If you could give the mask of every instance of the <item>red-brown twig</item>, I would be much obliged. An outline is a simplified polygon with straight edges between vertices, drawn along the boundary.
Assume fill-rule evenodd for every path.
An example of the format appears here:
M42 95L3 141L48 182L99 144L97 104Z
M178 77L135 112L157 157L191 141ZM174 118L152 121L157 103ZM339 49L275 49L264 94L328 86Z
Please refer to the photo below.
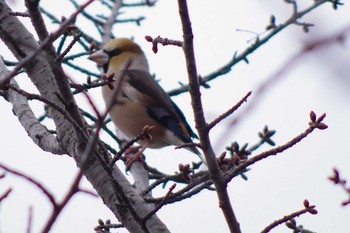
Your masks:
M75 36L74 34L74 38L67 47L56 59L57 62L61 62L68 53L73 47L76 42L79 41L80 38L83 34L83 32L78 32Z
M152 38L152 37L147 35L145 38L147 41L152 43L152 50L155 54L156 53L158 52L158 44L162 44L164 46L170 45L174 45L180 47L184 46L182 41L167 39L169 38L163 38L159 36L155 37L157 38Z
M253 157L242 163L226 174L225 177L227 183L231 181L232 178L236 176L242 172L248 167L259 161L264 159L270 156L279 154L295 145L305 138L316 129L323 130L327 128L328 126L324 123L322 122L327 114L323 114L319 117L317 119L315 114L312 110L310 113L310 119L309 126L305 131L294 138L288 142L282 145L269 150L263 152Z
M110 165L111 168L115 163L115 162L119 160L125 151L129 148L136 142L141 139L145 138L146 137L150 137L150 130L151 132L154 128L154 126L145 126L142 132L127 142L118 152L112 159L109 165Z
M57 204L53 194L45 187L41 183L37 181L33 178L23 173L10 168L8 166L1 164L0 163L0 168L14 175L26 180L27 181L35 186L44 193L44 195L48 198L50 202L54 207L58 205Z
M347 185L347 180L341 177L340 174L339 170L335 168L333 168L333 175L329 177L329 180L333 182L334 184L339 186L346 192L348 196L348 200L346 200L341 203L342 206L345 206L350 204L350 186Z
M33 208L31 205L28 210L28 218L27 227L27 231L25 232L30 233L32 229L33 215Z
M12 191L12 188L9 188L8 190L3 193L0 197L0 203L9 196L9 195Z
M68 192L61 203L57 203L52 212L51 215L44 228L42 231L42 233L48 233L52 227L55 222L56 222L57 218L64 208L76 193L80 191L79 186L79 184L83 175L81 171L79 171L70 188Z
M262 230L261 233L267 233L271 231L271 230L279 225L287 222L303 214L308 213L312 214L313 215L317 214L317 210L314 208L317 206L313 205L310 205L308 200L304 200L304 208L300 210L285 216L282 218L275 221Z
M238 52L234 52L232 59L222 66L209 74L202 77L203 83L207 83L217 78L230 72L232 68L236 65L241 62L248 62L248 56L254 53L258 49L262 47L270 40L288 27L294 25L296 25L297 21L315 9L321 6L330 2L336 4L337 0L321 0L317 1L314 1L314 3L308 7L302 10L297 12L298 13L293 12L289 19L270 30L264 37L260 37L256 39L254 43L245 50L238 54ZM189 85L182 85L179 87L169 91L168 94L172 96L181 94L189 91ZM344 33L341 33L345 39L345 30ZM299 25L303 27L305 25ZM294 2L293 0L289 2Z
M104 119L106 119L110 111L115 103L115 100L119 92L120 92L121 84L126 75L126 73L131 64L132 60L129 60L126 65L126 67L122 72L116 81L117 82L110 97L110 101L111 100L103 114L101 115L98 113L97 109L95 110L98 118L97 126L95 131L93 135L91 136L83 154L81 160L84 165L86 161L99 135L100 130L101 130ZM90 99L88 95L85 96L89 99Z
M216 125L229 116L240 107L243 103L247 101L248 97L250 96L252 92L250 91L235 105L228 110L217 118L207 125L207 129L208 131L212 129Z

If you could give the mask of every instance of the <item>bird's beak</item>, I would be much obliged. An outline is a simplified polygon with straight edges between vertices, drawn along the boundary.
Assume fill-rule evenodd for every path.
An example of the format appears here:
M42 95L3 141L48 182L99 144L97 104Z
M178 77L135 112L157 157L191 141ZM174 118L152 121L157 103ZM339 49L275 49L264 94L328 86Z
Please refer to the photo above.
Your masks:
M109 57L107 53L102 50L98 50L100 51L97 51L89 56L88 59L93 61L98 64L97 65L102 67L103 66L108 63L109 59Z

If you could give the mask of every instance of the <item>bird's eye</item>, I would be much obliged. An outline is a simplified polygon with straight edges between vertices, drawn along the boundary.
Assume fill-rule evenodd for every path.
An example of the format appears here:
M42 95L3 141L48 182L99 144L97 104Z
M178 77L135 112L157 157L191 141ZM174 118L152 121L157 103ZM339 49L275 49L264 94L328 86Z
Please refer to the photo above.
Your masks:
M110 58L118 55L122 52L121 51L120 49L114 49L111 51L106 51L106 52L109 56Z

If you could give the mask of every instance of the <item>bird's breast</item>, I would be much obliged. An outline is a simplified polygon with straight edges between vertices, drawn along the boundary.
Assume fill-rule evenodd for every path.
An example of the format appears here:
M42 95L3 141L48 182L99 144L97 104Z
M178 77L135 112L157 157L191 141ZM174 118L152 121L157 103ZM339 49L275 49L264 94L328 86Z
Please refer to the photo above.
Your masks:
M112 102L112 107L109 114L113 122L118 129L126 136L130 139L135 137L140 134L145 126L155 126L154 130L151 133L152 139L149 141L147 141L149 148L159 148L170 145L167 135L172 133L162 125L158 122L153 119L148 113L148 109L145 105L138 101L138 94L133 92L132 88L127 85L123 85L119 90L115 99L111 99L114 91L110 89L106 86L103 87L103 97L105 101L107 106ZM141 144L145 144L147 142L142 140L138 142Z

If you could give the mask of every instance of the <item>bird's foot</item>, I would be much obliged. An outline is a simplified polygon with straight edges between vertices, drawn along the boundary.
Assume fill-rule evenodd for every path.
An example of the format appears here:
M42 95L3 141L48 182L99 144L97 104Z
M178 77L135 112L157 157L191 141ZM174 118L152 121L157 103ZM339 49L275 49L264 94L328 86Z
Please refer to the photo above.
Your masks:
M143 152L146 149L142 147L129 147L125 152L124 154L126 169L128 171L133 163L137 161L144 163L145 162Z

